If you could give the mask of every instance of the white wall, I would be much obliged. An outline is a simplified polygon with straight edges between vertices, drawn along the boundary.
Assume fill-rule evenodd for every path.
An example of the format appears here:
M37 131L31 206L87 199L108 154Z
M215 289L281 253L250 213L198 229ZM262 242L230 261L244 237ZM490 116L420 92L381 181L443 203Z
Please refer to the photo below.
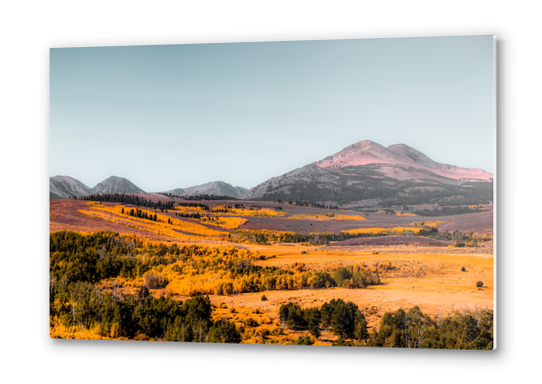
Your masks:
M220 1L178 2L108 1L96 0L88 3L65 1L3 2L0 11L0 110L1 128L0 155L2 174L0 215L2 295L0 318L1 361L0 378L8 382L88 382L122 380L140 382L153 380L243 382L290 382L294 380L347 382L352 380L379 382L494 382L506 379L527 380L528 374L536 374L540 342L538 333L540 309L539 289L540 249L536 247L540 232L537 227L540 208L535 199L539 196L540 116L540 9L536 1L375 1ZM252 41L445 35L497 34L499 43L499 235L499 350L489 353L360 349L203 345L122 342L54 341L48 338L47 292L48 266L48 53L49 47L107 45Z

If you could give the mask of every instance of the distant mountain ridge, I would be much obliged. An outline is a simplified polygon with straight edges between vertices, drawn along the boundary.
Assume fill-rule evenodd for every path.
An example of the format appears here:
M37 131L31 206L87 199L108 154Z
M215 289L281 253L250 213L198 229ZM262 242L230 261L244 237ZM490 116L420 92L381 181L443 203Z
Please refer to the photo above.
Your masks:
M204 195L223 196L227 196L237 198L241 198L249 189L237 186L233 186L230 184L223 181L215 181L195 186L184 188L177 188L166 192L178 195Z
M215 181L191 187L174 189L166 192L178 195L203 195L226 196L248 200L288 200L350 207L406 205L418 206L431 205L435 208L441 206L476 205L483 201L493 201L492 174L478 168L464 168L434 161L423 153L405 144L397 144L386 147L374 142L366 140L351 145L336 153L321 160L272 178L250 189L231 185L223 181ZM147 193L123 177L111 176L91 189L74 178L66 176L50 177L50 199L64 198L98 193L103 194L120 193L132 194Z
M95 187L90 188L78 180L68 176L56 176L54 177L50 177L50 200L85 196L93 194L130 193L146 193L142 189L138 187L130 181L122 177L112 176L99 183Z
M78 180L68 176L56 176L50 178L50 200L66 198L80 197L95 194L137 194L146 192L127 179L116 176L112 176L99 183L92 188L90 188ZM167 192L179 195L203 195L226 196L237 198L241 198L249 189L232 185L222 181L215 181L200 185L184 188L178 188Z

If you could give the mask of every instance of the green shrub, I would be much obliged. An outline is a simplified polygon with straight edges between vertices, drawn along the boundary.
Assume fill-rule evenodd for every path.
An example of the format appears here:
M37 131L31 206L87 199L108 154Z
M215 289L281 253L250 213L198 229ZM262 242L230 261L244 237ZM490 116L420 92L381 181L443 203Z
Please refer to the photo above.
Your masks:
M313 343L312 339L308 336L302 335L295 341L294 345L313 345Z
M244 324L250 327L254 327L258 326L258 322L252 318L248 317L250 318L245 319Z

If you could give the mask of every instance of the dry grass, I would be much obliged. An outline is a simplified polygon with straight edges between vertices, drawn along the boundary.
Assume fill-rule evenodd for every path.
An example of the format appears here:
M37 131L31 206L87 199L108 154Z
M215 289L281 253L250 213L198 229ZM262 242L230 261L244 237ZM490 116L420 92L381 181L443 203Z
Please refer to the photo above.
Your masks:
M279 305L291 300L303 306L318 306L334 298L353 301L363 310L371 312L368 320L371 325L376 325L384 312L419 305L422 310L434 316L440 313L445 313L453 308L480 306L486 308L493 308L493 256L481 254L441 253L404 253L386 252L385 248L376 254L371 251L330 251L314 248L312 252L301 254L294 250L282 253L276 252L276 258L257 262L261 265L289 265L295 262L305 263L308 269L322 269L357 264L367 265L370 269L378 269L381 275L383 284L379 286L371 286L366 289L356 290L338 288L322 290L286 291L265 293L270 302L259 303L258 306ZM484 287L481 291L475 287L478 280L484 281ZM244 305L249 305L250 301L244 294L244 299L238 298ZM391 265L387 272L378 266ZM438 252L442 248L433 248ZM465 266L466 272L460 271Z
M329 213L324 214L298 214L288 217L288 219L302 220L325 221L359 221L366 220L366 218L362 216L356 215L348 215Z
M147 209L138 209L142 212L148 215L158 217L156 221L135 217L128 214L134 208L120 204L106 205L95 202L89 202L86 209L82 209L77 211L89 216L133 228L157 234L163 234L172 238L185 239L203 239L207 238L216 239L225 239L227 234L187 220L181 220Z

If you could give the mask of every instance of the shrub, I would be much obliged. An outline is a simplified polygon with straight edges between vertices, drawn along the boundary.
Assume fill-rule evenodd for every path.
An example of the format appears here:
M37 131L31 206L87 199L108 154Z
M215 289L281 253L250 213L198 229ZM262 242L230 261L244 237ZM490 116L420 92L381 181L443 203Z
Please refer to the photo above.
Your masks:
M245 325L246 325L250 327L254 327L258 326L258 322L252 318L248 317L250 318L245 319Z
M163 288L168 284L168 280L165 278L159 273L151 271L147 272L143 275L143 285L148 288L152 289L156 289Z
M261 296L261 301L267 301L268 300L266 296L264 295Z
M476 285L478 288L482 288L483 287L483 283L482 281L478 281L476 284Z
M268 329L264 328L261 328L257 330L256 333L257 336L263 339L267 338L270 334L270 331Z
M304 336L300 336L295 342L294 345L313 345L313 343L312 339L308 336L302 335Z
M139 341L148 341L149 339L145 334L141 333L137 335L134 339L134 340Z
M341 337L340 336L337 340L332 343L332 346L354 346L354 344L352 342L348 341Z

